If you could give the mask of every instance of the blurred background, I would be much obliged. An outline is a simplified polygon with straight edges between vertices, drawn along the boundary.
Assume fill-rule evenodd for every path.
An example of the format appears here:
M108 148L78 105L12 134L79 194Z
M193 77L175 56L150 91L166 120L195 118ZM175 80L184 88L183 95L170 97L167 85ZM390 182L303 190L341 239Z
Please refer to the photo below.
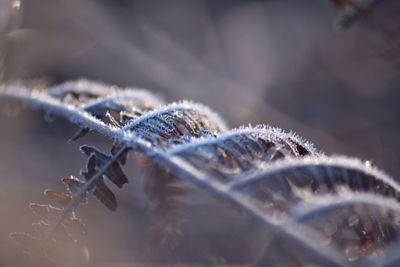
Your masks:
M340 27L339 21L345 12L344 3L361 1L236 0L226 1L196 0L19 0L1 0L0 5L0 78L3 83L23 79L26 83L51 85L82 77L124 87L143 87L159 94L169 101L189 99L206 104L222 115L232 127L260 123L295 131L327 154L343 154L369 160L394 177L400 177L400 107L399 103L400 65L400 2L395 0L378 1L372 9L368 9L347 28ZM78 144L66 144L67 140L77 127L60 120L52 124L44 122L42 113L23 110L15 116L13 106L3 101L1 105L5 112L0 112L0 180L3 185L0 189L0 208L2 224L0 250L6 252L0 260L0 266L15 266L19 253L8 241L8 232L28 230L34 217L30 217L28 202L40 200L41 189L61 187L60 179L71 174L77 175L85 160L78 151ZM109 262L143 260L140 240L144 238L143 228L136 227L127 235L126 225L146 226L148 221L139 178L122 191L121 207L113 217L102 207L86 218L87 222L96 221L97 230L114 249L110 252L109 244L91 241L96 244L95 256ZM242 263L257 253L257 244L241 237L232 237L232 229L218 228L217 224L207 227L193 227L185 233L192 242L183 243L188 251L179 253L181 257L204 263ZM191 224L208 224L204 214L227 209L209 198L207 203L192 213ZM234 258L239 253L220 240L238 238L249 251L246 256ZM109 150L109 145L100 137L91 135L81 140ZM187 243L203 248L202 252L191 256ZM131 166L127 172L129 177L140 176L139 167ZM235 229L245 229L246 222L239 220ZM208 234L218 232L222 238L215 237L211 242ZM112 231L103 231L111 223L118 226ZM233 210L221 222L231 217L238 218ZM119 249L130 245L136 249Z

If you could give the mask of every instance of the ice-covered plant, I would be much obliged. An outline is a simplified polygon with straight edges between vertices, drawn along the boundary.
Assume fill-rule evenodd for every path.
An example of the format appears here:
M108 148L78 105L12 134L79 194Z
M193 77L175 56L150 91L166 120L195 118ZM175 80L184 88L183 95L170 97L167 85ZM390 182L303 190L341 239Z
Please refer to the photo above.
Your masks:
M141 161L154 164L146 181L144 191L148 194L155 220L154 231L155 244L164 250L173 248L175 239L179 234L181 207L187 204L181 201L181 196L190 193L185 184L190 183L238 209L263 226L270 234L270 240L265 245L265 252L248 264L258 266L280 265L287 266L316 265L330 266L369 265L391 266L398 263L398 236L400 232L399 183L367 162L340 156L329 157L318 151L308 142L291 133L267 126L246 127L230 130L219 116L203 105L185 101L165 105L159 98L145 90L122 89L84 80L78 80L47 89L29 89L19 85L4 85L0 87L0 96L42 109L50 116L61 116L79 125L81 129L70 139L75 140L90 131L95 131L111 139L115 145L108 154L91 145L83 145L80 149L88 157L85 170L81 170L81 177L72 176L62 180L66 187L66 192L44 190L50 203L42 204L31 203L31 210L40 217L40 222L34 223L35 235L20 232L12 233L11 237L23 245L25 250L38 260L52 261L57 254L63 256L64 246L69 246L82 253L82 259L75 259L79 264L86 261L89 249L80 237L87 231L78 214L80 205L88 204L88 196L92 194L111 210L117 209L118 196L103 182L106 178L120 188L129 181L122 169L131 150L140 155ZM64 257L71 264L71 258Z

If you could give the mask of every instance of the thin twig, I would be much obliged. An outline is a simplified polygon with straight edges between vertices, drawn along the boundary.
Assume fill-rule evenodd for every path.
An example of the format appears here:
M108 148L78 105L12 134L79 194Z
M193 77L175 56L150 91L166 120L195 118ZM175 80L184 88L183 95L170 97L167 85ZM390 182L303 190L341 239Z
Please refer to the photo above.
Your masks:
M49 240L57 229L58 227L63 221L68 214L78 205L82 195L84 194L92 188L99 178L101 178L107 170L118 158L130 148L126 146L123 146L102 166L102 168L98 170L96 174L91 177L82 187L80 187L78 191L73 194L71 200L64 208L62 212L55 222L52 227L48 234L47 238L44 240Z

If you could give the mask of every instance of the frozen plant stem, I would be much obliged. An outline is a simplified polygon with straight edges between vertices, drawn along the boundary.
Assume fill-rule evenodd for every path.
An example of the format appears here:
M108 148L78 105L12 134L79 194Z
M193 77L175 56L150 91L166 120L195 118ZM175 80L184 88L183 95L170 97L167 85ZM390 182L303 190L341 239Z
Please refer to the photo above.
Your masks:
M306 228L299 225L288 227L281 225L269 214L261 210L242 193L230 190L228 185L209 174L206 169L197 168L182 158L156 147L157 141L161 135L168 136L170 130L174 133L175 129L162 127L153 129L147 128L155 124L154 119L165 122L164 114L178 114L183 110L188 110L195 114L201 114L206 117L203 124L210 128L210 121L215 121L217 125L221 125L222 132L226 128L223 121L214 113L204 106L190 102L175 103L158 108L128 122L129 127L125 126L120 128L107 124L86 110L78 107L85 104L84 100L78 99L71 104L61 97L54 96L54 92L63 87L55 88L45 91L32 93L26 87L12 86L0 86L0 95L40 108L53 115L64 117L72 122L100 133L125 146L143 154L175 176L194 184L217 196L235 204L261 220L272 231L290 240L300 242L309 253L319 259L323 258L325 262L332 266L347 266L344 256L320 246L310 236L321 240L319 236L305 235ZM67 205L54 226L52 234L58 225L62 224L64 218L79 202L79 196L88 190L91 186L106 170L104 166L98 174L93 177L87 185L74 195L74 199ZM66 87L79 95L81 89L79 81L73 85ZM195 116L190 123L196 130L200 129L199 119ZM178 118L167 125L173 123L178 124L190 119L186 117ZM123 151L119 151L112 158L114 162ZM103 97L100 93L97 98L101 99ZM148 142L154 139L156 143ZM108 162L108 168L113 162ZM141 124L137 122L146 122Z
M51 239L51 238L58 227L63 221L68 214L73 211L74 208L78 205L82 195L84 194L92 188L97 180L103 176L103 175L112 164L118 160L120 156L130 149L130 148L126 146L122 146L98 171L95 175L94 175L81 187L80 187L78 191L72 195L72 199L64 208L62 212L55 222L52 226L51 230L50 230L46 239L47 240Z
M89 146L82 150L89 158L85 182L75 181L80 186L73 190L68 187L70 194L62 194L64 209L58 209L54 221L44 235L47 241L53 236L60 225L69 227L64 220L75 218L74 210L88 191L104 188L103 174L119 187L128 181L125 176L118 180L121 169L112 167L117 161L126 162L122 155L131 149L142 154L171 175L194 184L208 192L233 204L249 214L259 219L272 235L276 235L290 245L299 246L291 254L296 266L310 264L328 266L353 266L354 255L348 252L357 251L357 259L369 261L375 266L372 252L381 250L395 242L400 230L393 217L399 216L400 186L396 181L373 167L370 163L343 157L327 157L315 150L312 145L293 134L265 126L250 127L229 130L218 116L205 106L188 101L161 106L153 98L130 89L126 91L87 81L79 81L57 86L47 91L33 92L17 86L0 86L0 96L22 101L45 110L49 114L62 116L86 129L94 130L108 137L118 144L111 150L111 157ZM102 198L98 190L96 195L109 209L107 199L116 204L115 195L107 188ZM375 209L364 209L380 197L384 201L390 200L391 205L380 205ZM357 202L353 201L361 192L371 202ZM353 217L358 217L359 224L349 223ZM20 240L25 241L27 236L16 233ZM326 240L330 240L329 244L321 246ZM286 256L281 261L285 265ZM336 215L337 207L341 213ZM342 206L348 207L344 212ZM44 208L51 209L48 204Z

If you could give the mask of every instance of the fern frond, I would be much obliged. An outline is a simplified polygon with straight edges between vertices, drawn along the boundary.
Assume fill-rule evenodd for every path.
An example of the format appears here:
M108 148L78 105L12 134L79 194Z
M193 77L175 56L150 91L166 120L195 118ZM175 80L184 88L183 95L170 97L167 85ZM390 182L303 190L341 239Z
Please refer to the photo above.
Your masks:
M311 144L292 133L286 133L279 129L260 125L257 126L235 129L218 135L193 141L187 144L179 145L168 151L171 155L179 157L193 165L196 169L200 169L208 173L209 176L218 177L225 182L236 180L240 180L265 168L270 163L277 160L294 157L301 157L307 155L319 156L320 155Z
M243 179L232 185L232 190L245 191L254 189L257 190L262 187L271 186L271 190L288 190L281 193L288 197L296 189L309 189L314 194L335 193L344 188L350 189L354 192L367 192L376 194L397 200L400 200L400 184L392 178L383 172L372 166L370 162L363 162L357 159L340 156L334 156L330 157L322 156L317 157L306 157L299 159L291 159L277 162L269 166L261 173Z
M293 223L284 224L293 212L288 205L303 203L308 199L300 193L309 190L319 195L325 192L335 194L343 186L357 192L373 193L389 199L398 199L398 183L374 168L359 162L338 157L328 158L315 150L310 144L290 133L267 127L244 128L228 132L224 121L212 111L202 105L186 101L156 108L155 99L151 100L151 108L135 115L135 109L129 109L130 104L118 102L123 92L115 92L115 88L110 88L110 92L117 97L108 98L107 89L93 86L85 94L82 85L76 85L79 90L74 90L74 84L70 84L68 90L63 87L49 92L43 91L33 91L17 86L0 86L0 95L13 99L21 100L33 106L42 108L49 113L61 116L90 130L94 130L112 139L117 146L141 153L173 176L194 184L216 196L224 199L259 219L274 234L290 242L300 244L308 256L309 263L313 263L313 259L334 266L348 266L348 258L339 250L323 247L318 244L325 240L324 234L306 224ZM89 166L95 165L99 167L99 172L91 174L89 180L68 205L65 210L71 210L81 201L82 195L92 188L107 171L114 162L124 162L122 149L102 164L102 155L89 148L88 173L95 168ZM123 185L123 180L116 180L118 184ZM307 156L303 159L291 159ZM302 252L296 255L301 257Z
M114 195L110 189L106 186L103 180L103 176L106 176L119 187L128 182L118 163L120 157L126 153L129 148L125 147L121 147L110 156L105 155L93 147L83 146L82 149L89 157L88 162L88 172L83 172L86 182L82 181L77 178L73 177L62 180L68 189L68 193L64 193L51 190L45 190L44 194L58 203L62 207L57 207L47 204L43 204L31 203L30 208L36 215L40 217L41 221L32 225L36 232L36 238L26 233L13 233L9 236L18 243L25 247L27 252L51 261L55 251L62 251L72 244L76 246L78 251L76 255L82 255L87 262L88 248L79 241L81 236L86 233L86 228L79 218L77 217L76 210L79 205L87 203L87 194L92 191L94 196L96 197L111 210L115 210L117 203ZM20 243L25 241L25 245Z
M399 241L400 229L400 206L396 200L391 200L381 196L369 193L355 193L349 190L346 190L336 195L313 196L305 202L292 206L293 215L285 224L299 223L308 225L326 237L326 246L337 248L351 261L363 260L376 261L387 255L384 250Z

